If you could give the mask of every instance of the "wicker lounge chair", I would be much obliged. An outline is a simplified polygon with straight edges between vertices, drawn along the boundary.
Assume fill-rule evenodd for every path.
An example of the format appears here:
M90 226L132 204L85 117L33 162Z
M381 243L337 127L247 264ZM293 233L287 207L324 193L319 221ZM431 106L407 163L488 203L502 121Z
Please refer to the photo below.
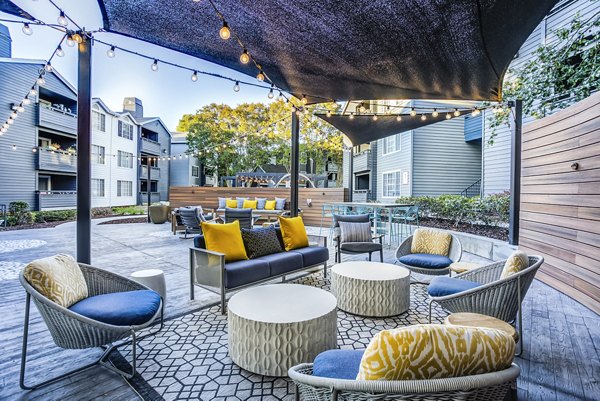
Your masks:
M432 303L436 302L445 309L452 313L467 312L476 313L491 316L506 322L514 322L516 318L519 332L519 338L522 339L522 310L521 305L526 293L532 282L537 271L544 261L542 256L529 256L529 267L519 272L502 279L500 277L506 261L504 260L457 275L455 278L479 283L483 285L459 293L438 297L430 297L429 304L429 319L431 323L431 311ZM520 349L517 355L522 353L522 341L520 341Z
M404 264L398 260L403 256L410 255L413 235L411 235L404 240L396 250L396 256L397 264L415 273L427 275L450 275L450 267L440 268L430 268L420 267ZM447 256L454 262L460 261L462 254L462 245L455 235L451 234L451 238L452 238L449 250Z
M26 304L20 375L20 388L27 390L38 388L99 364L100 365L129 379L136 374L136 362L137 342L141 339L155 334L163 328L163 310L164 306L162 299L158 311L147 322L138 325L120 326L104 323L81 315L61 306L47 298L35 289L25 278L22 271L20 275L20 281L26 292ZM25 385L25 377L28 341L30 307L32 298L49 330L56 345L66 349L83 349L97 347L103 347L105 352L94 362L33 385ZM78 264L85 279L88 290L88 297L104 294L150 289L141 284L122 276L84 264ZM115 367L106 360L112 351L131 342L133 359L131 372L125 372ZM160 315L160 324L158 329L138 337L137 332L152 325ZM113 343L129 338L128 340L115 344ZM65 364L70 365L70 361Z
M520 373L519 367L514 364L502 371L471 376L441 379L392 381L372 380L346 380L312 376L313 364L308 363L291 367L288 372L289 377L296 383L296 400L321 400L325 401L350 400L356 401L365 400L456 400L504 401Z

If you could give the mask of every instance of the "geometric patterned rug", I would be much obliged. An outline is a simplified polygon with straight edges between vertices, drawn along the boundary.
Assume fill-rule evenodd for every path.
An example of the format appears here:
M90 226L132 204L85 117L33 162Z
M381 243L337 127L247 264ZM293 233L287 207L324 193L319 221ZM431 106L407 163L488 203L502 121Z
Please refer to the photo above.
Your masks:
M228 355L227 336L227 316L221 314L217 305L166 321L165 327L158 335L144 339L139 343L138 362L138 375L130 381L134 389L146 400L219 400L294 400L294 383L288 378L265 377L243 370L233 363ZM425 284L411 284L411 305L409 311L401 315L388 318L368 318L357 316L338 310L338 347L346 349L364 349L375 334L381 330L406 326L419 323L427 323L428 308ZM321 271L291 281L295 283L318 287L329 291L329 279L324 279ZM117 365L124 365L130 358L130 351L125 346L111 361ZM442 322L447 313L434 304L432 322Z

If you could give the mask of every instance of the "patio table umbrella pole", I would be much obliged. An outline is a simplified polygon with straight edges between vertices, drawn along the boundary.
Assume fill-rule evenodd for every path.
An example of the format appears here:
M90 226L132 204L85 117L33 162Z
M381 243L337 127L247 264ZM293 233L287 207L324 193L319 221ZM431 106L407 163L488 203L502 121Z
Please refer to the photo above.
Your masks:
M77 217L76 226L77 248L77 259L79 263L91 264L91 162L90 158L91 150L91 61L92 54L91 47L91 36L86 32L77 32L82 39L78 46L78 80L77 113L77 179L76 184L77 196Z
M292 112L291 139L291 165L290 172L291 190L290 201L291 217L296 217L298 214L298 191L299 169L299 118L296 112Z
M514 124L511 151L511 177L509 227L509 244L514 245L519 245L519 224L521 192L521 170L522 126L522 100L518 99L511 103L514 113Z

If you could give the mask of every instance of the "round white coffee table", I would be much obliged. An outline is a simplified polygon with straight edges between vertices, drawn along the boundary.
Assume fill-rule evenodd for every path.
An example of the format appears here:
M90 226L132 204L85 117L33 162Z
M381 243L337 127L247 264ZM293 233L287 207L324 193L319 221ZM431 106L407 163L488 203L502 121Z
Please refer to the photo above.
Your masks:
M407 311L410 306L410 271L400 266L384 263L360 261L342 262L331 268L331 288L338 301L338 308L353 314L372 317L383 317L399 315Z
M158 269L145 269L147 270L142 270L131 273L131 278L136 281L146 286L155 291L161 295L163 299L163 303L167 302L166 301L166 284L164 274L162 270Z
M312 362L319 353L329 349L337 348L337 323L336 300L331 293L314 287L294 284L275 284L259 286L244 290L232 296L228 304L228 336L229 354L234 363L246 370L266 376L287 376L288 368L303 362Z

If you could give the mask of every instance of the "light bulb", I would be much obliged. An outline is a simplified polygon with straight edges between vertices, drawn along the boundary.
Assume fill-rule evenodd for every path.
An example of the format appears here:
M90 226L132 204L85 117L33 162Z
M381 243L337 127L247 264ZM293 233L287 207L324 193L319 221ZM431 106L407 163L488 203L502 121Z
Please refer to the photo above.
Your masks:
M45 83L45 78L44 80L43 76L40 76L37 80L37 84L40 85L44 85Z
M17 147L14 143L12 146L12 149L13 151L17 149Z
M260 70L256 78L258 81L263 82L265 78L264 74L262 70Z
M354 119L354 113L350 113L349 119L352 119L350 120Z
M402 118L399 114L396 118L396 119L399 123L402 119Z
M10 118L14 120L15 119L16 119L18 115L16 111L13 111L10 116Z
M154 59L154 60L151 66L151 70L154 71L158 71L158 60Z
M44 67L47 72L52 72L53 68L50 62L49 62L44 66L46 67Z
M476 116L477 115L477 111L475 108L471 113L472 116Z
M273 89L271 89L268 94L268 98L271 99L275 98L274 97Z
M0 135L7 132L7 129L3 127L4 128L0 128Z
M377 121L378 120L378 116L377 115L373 115L373 121Z
M196 82L198 79L197 71L194 71L192 75L191 76L191 80L194 82Z
M278 96L278 100L281 101L283 101L284 97L283 99L283 95L281 91L280 91Z
M36 153L37 152L37 148L35 147L33 147L32 150L33 153Z
M438 117L439 114L437 110L436 111L435 107L432 113L433 118L434 117Z
M59 57L64 57L65 54L64 51L60 45L59 45L56 50L55 54Z
M106 53L109 58L114 58L115 56L115 47L113 46L111 46L110 49L107 50L107 53Z
M7 121L7 124L11 125L14 124L14 120L11 118L10 117Z
M77 43L81 43L83 42L83 38L80 34L76 33L71 36L73 41Z
M452 117L450 113L447 113L446 115L446 119L451 119L451 117Z
M332 114L330 110L327 110L326 115L327 117L331 117Z
M424 121L426 120L426 117L423 113L421 116L421 120Z
M303 94L301 101L302 104L305 105L306 105L308 101L305 94L304 96Z
M359 106L359 110L362 114L363 113L366 111L366 106L365 108L364 104L361 103L360 108Z
M28 23L25 23L23 26L22 31L24 34L29 36L33 34L33 30L32 29Z
M248 64L250 60L250 57L246 49L244 49L242 54L240 56L240 62L243 64Z
M66 41L66 42L69 47L74 47L75 45L75 41L70 37L72 36L69 36Z
M29 92L29 95L32 96L36 96L37 94L37 90L35 88L31 88Z
M293 105L292 104L291 110L292 112L296 112L297 110L297 108Z
M31 102L31 100L27 97L25 97L22 102L23 105L29 105Z
M460 116L460 111L457 109L455 109L454 114L454 116Z
M417 115L417 112L416 112L414 107L412 107L410 113L411 116L413 117Z
M223 25L221 29L219 31L219 35L223 40L227 40L230 38L231 34L231 32L228 26L227 22L223 21Z
M17 112L21 113L25 111L25 108L21 105L20 104L17 108Z
M68 21L66 17L64 12L62 11L60 11L60 14L57 20L58 24L65 27L68 25Z
M234 86L233 89L235 92L239 92L240 90L240 86L238 81L236 81Z

